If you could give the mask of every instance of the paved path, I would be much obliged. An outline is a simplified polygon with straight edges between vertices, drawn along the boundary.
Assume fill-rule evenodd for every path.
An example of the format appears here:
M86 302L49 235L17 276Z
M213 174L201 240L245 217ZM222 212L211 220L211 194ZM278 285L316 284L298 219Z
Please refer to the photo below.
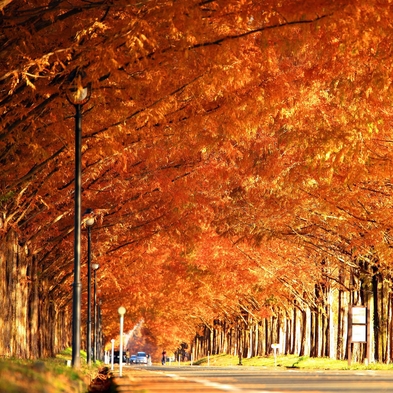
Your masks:
M122 377L119 377L119 373L118 370L114 369L114 382L118 387L116 392L123 393L155 393L159 392L166 393L172 392L181 393L217 393L218 391L211 386L205 385L201 383L174 378L161 373L137 368L132 368L124 367L122 371Z
M393 371L340 371L269 369L245 367L184 367L168 366L162 367L157 365L153 367L123 367L123 378L118 377L118 368L114 369L115 382L118 386L118 393L167 393L171 392L182 393L279 393L308 393L393 393Z

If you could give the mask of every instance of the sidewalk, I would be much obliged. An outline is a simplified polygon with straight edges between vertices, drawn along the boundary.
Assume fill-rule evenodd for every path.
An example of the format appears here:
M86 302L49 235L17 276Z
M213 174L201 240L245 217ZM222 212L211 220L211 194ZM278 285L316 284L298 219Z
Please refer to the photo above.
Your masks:
M134 368L123 368L122 373L122 377L119 377L118 368L114 373L114 382L117 386L116 393L153 393L160 392L167 393L171 392L182 393L216 393L219 391L209 386L206 386L200 383L174 378L158 372Z

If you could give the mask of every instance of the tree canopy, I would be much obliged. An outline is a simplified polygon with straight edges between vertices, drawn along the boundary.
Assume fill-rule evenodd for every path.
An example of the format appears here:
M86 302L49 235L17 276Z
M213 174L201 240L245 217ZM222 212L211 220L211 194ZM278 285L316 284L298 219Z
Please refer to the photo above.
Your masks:
M98 280L107 338L117 331L117 306L125 305L130 328L141 320L159 345L170 344L191 338L199 322L252 305L254 312L263 315L272 307L272 296L282 305L310 291L321 278L320 262L335 268L354 265L357 257L367 258L391 278L392 136L392 5L390 0L265 0L184 0L180 1L152 0L9 0L0 2L0 163L0 229L4 239L10 230L17 232L19 241L39 263L43 277L63 308L70 306L73 262L74 109L65 98L70 76L76 69L83 70L92 87L91 100L83 106L82 209L92 208L99 219L92 231L94 262L99 263ZM84 257L82 271L87 269Z

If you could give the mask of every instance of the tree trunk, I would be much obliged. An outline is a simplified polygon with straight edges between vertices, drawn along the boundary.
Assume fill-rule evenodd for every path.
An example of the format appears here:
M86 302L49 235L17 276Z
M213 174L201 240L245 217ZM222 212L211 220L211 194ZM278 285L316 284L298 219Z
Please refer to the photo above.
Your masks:
M374 300L373 307L373 319L374 341L374 352L375 358L378 362L379 360L379 335L380 329L379 329L378 300L379 299L378 294L378 277L375 273L372 277L372 282L373 302Z
M2 326L2 334L0 340L0 353L7 357L29 358L31 355L29 349L28 335L29 327L29 291L31 287L30 279L27 275L28 261L27 248L19 245L17 236L14 231L9 231L1 241L0 250L0 307L2 311L0 315L0 326Z

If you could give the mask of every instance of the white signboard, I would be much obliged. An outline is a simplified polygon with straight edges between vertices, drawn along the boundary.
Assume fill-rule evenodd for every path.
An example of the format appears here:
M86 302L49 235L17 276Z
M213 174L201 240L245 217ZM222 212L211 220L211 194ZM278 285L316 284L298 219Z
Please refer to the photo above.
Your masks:
M352 325L352 339L351 341L355 343L355 342L360 343L367 342L366 331L366 325L362 324L360 325Z
M357 307L352 307L352 324L366 324L366 307L365 307L355 306Z

